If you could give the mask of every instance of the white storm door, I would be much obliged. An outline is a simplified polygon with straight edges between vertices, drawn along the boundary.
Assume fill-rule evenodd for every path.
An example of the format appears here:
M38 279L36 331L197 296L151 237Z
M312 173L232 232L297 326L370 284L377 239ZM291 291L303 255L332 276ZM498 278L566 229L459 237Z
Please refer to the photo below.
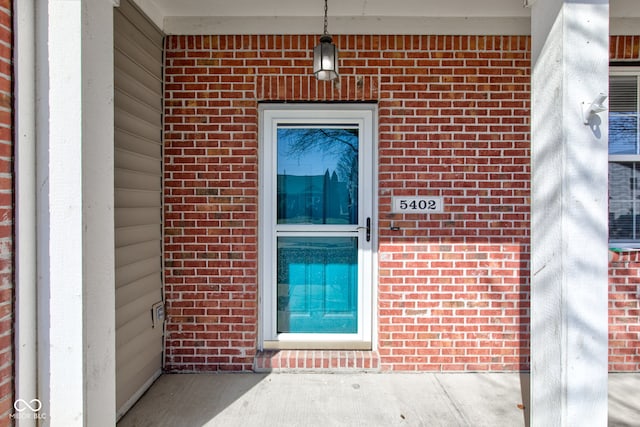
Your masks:
M263 343L266 348L371 348L371 321L373 214L373 108L299 105L276 108L268 105L262 109L262 140L261 249L261 280Z

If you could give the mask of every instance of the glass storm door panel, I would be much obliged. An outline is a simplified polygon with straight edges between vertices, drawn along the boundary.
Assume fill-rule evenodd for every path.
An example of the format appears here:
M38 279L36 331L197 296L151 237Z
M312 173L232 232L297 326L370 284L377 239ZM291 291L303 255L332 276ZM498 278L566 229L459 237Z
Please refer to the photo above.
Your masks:
M358 255L357 237L326 236L326 232L336 232L335 225L358 225L358 186L359 130L357 126L308 126L293 126L284 124L277 127L277 333L357 333ZM285 230L278 225L289 225L289 234L294 226L298 230L295 236L284 236Z
M365 120L362 115L372 117L371 107L365 111L337 111L306 107L310 110L283 108L264 114L263 212L262 222L264 242L262 283L263 293L264 342L303 342L323 343L341 341L357 342L370 340L371 264L371 235L372 197L367 190L371 190L371 119Z
M358 284L357 237L278 237L277 294L277 323L278 333L357 333L357 304Z
M358 158L359 144L357 127L301 127L279 126L277 130L277 224L358 224Z

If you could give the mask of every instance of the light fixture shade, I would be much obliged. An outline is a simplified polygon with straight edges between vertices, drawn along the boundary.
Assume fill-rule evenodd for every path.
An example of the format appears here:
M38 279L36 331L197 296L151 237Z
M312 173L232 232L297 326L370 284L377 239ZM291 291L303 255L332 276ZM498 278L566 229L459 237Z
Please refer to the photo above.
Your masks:
M327 35L323 35L320 39L320 43L314 47L314 72L318 80L335 80L338 76L338 50L335 44L332 43L332 38Z

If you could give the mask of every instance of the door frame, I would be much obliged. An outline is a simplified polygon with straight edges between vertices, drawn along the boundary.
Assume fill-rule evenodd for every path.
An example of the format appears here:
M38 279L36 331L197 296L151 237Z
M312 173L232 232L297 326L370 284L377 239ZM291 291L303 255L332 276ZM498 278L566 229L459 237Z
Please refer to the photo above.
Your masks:
M285 104L265 103L259 105L259 160L258 281L258 349L349 349L370 350L375 349L377 312L375 310L377 303L377 236L378 190L377 105L372 103L307 103ZM371 222L371 239L358 254L359 262L362 262L363 281L362 288L362 317L357 334L346 334L342 337L336 334L303 334L293 337L289 334L278 335L276 329L275 288L273 284L274 268L271 263L273 255L269 256L267 251L274 251L272 246L275 241L275 232L270 225L274 223L275 207L268 198L275 190L272 173L275 162L272 143L275 139L275 128L278 121L295 120L303 120L307 118L316 123L317 118L331 120L344 121L349 118L354 121L362 121L363 138L370 141L369 153L366 149L362 152L361 167L370 169L367 173L371 176L369 188L364 185L359 194L366 200L370 200L370 212ZM364 238L364 230L358 234L359 238Z

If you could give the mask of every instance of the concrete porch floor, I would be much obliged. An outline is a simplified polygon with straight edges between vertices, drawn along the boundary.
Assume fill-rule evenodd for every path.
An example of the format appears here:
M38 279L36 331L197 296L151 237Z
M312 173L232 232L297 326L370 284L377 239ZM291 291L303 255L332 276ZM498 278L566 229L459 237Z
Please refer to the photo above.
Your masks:
M338 373L334 374L304 373L248 374L171 374L161 376L140 400L118 423L118 427L169 426L173 427L230 426L375 426L528 426L528 374L508 373L493 374L475 373L446 374L434 373L406 374ZM609 374L609 426L640 426L640 374Z

